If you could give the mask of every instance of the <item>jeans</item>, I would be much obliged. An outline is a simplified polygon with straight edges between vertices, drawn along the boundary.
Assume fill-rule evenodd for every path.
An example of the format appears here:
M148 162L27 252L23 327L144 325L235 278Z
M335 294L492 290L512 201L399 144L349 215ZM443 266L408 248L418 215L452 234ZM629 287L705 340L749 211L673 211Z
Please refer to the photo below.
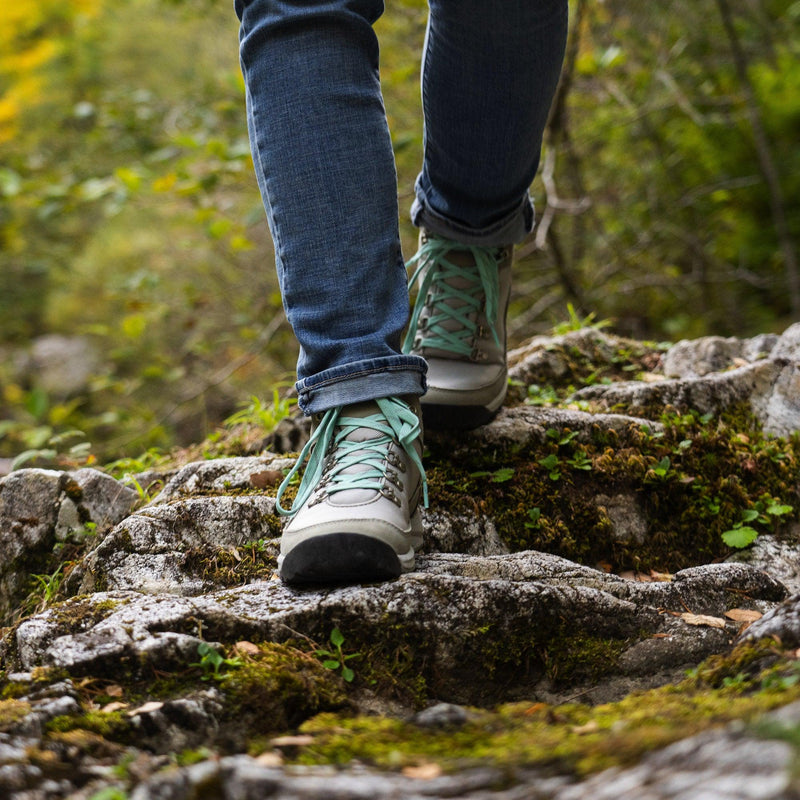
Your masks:
M372 26L383 11L383 0L234 0L240 25L240 60L245 79L248 125L255 169L275 248L276 265L286 315L300 344L297 387L300 407L308 414L363 400L425 392L424 359L400 352L400 339L409 311L406 277L399 236L396 172L379 80L379 47ZM520 241L533 227L533 208L527 191L538 167L543 130L561 68L567 30L567 0L431 0L423 58L424 159L411 212L414 223L447 238L488 247Z

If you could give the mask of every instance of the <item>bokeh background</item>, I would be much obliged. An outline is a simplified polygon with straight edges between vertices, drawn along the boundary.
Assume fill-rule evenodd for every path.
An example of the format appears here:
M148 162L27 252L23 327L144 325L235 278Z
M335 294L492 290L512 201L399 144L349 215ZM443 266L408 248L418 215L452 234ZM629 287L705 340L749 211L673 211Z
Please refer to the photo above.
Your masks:
M250 161L237 49L237 21L229 0L16 0L0 4L0 458L21 463L100 464L127 455L157 453L204 439L228 418L273 420L292 384L297 347L283 317L268 232ZM571 0L571 32L563 79L548 128L540 173L532 187L540 226L520 249L510 326L511 344L553 329L603 323L620 334L661 341L711 334L744 336L782 329L800 318L800 2L796 0L679 0L654 4L631 0ZM379 24L384 91L398 164L402 235L407 256L414 254L416 234L406 217L422 153L418 61L427 9L421 0L390 0Z

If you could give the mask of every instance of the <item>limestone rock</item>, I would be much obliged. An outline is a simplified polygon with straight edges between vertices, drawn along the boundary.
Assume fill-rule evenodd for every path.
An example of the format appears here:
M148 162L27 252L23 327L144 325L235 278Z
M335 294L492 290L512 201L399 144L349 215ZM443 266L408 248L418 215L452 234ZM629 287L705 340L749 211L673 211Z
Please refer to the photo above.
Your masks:
M664 358L665 379L653 382L631 381L585 387L572 395L575 401L590 401L599 409L621 406L633 414L647 415L649 410L670 406L716 414L738 403L747 403L767 434L786 437L800 428L800 323L789 327L780 337L762 336L749 340L726 339L712 337L676 344Z
M0 566L0 622L10 614L27 593L30 574L54 571L52 552L56 542L87 535L86 523L93 523L96 530L101 531L128 515L137 498L136 493L108 476L93 469L84 469L69 473L38 469L25 469L14 472L0 480L0 551L4 554Z
M131 590L156 594L162 592L191 595L209 591L227 583L220 575L220 559L230 566L249 558L253 565L274 566L278 550L279 524L274 514L275 498L262 495L220 496L194 497L149 506L128 517L118 525L84 559L71 577L70 586L75 592L83 593L101 590ZM239 549L250 545L250 553L242 554Z
M100 369L100 360L95 347L89 338L81 336L66 336L54 334L37 337L33 342L28 356L21 365L23 374L22 379L31 378L52 397L65 398L85 390L92 375Z
M324 642L333 624L373 642L414 641L415 653L423 661L436 696L455 702L486 702L497 696L495 684L465 680L477 667L479 653L486 652L486 668L510 671L518 685L532 687L544 679L543 667L534 658L521 667L519 651L565 636L598 637L618 642L622 653L644 640L653 642L647 661L631 657L625 670L631 674L675 667L675 653L692 653L692 659L725 650L737 630L733 622L703 632L679 619L684 609L722 617L731 591L765 609L783 596L783 587L759 571L741 564L713 565L682 571L671 582L643 583L628 581L551 556L534 552L483 557L432 555L420 560L420 571L386 584L319 591L290 589L277 581L268 581L192 597L101 592L67 602L57 611L47 611L21 623L4 657L23 672L42 666L67 670L71 674L110 674L121 669L137 671L150 662L166 668L188 662L196 653L200 635L220 641L283 641L299 634Z
M709 336L693 340L682 340L671 347L663 357L663 372L667 378L692 378L704 376L714 372L719 372L769 357L778 341L778 336L770 333L745 340L729 337Z

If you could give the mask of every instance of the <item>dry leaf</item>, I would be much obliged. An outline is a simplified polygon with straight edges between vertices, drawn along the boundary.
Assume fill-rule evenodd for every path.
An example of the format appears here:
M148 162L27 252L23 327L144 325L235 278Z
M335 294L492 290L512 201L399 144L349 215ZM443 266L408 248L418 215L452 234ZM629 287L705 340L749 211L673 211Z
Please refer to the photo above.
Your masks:
M654 633L656 634L652 634L651 638L669 638L671 634L665 633Z
M251 474L249 480L250 484L255 488L262 489L278 485L282 480L284 476L281 470L267 470Z
M105 689L104 694L110 697L122 697L124 692L123 688L118 685L111 685Z
M132 717L136 715L150 713L159 710L163 707L164 703L157 701L152 701L146 703L139 707L128 712L128 715Z
M255 758L255 761L261 766L269 768L270 767L279 767L283 765L284 759L281 753L277 752L264 752Z
M596 720L591 720L583 725L570 727L571 732L579 735L583 735L597 732L600 728L600 727Z
M637 582L652 582L654 579L649 575L640 572L630 571L626 571L619 573L619 577L620 577L626 580Z
M751 623L759 619L763 616L762 613L754 610L737 608L735 609L731 609L725 612L725 616L733 621Z
M245 640L237 642L234 646L234 652L257 657L261 652L257 645L248 641Z
M106 705L99 709L101 713L110 713L121 710L128 707L130 705L124 702L114 701Z
M679 615L683 621L690 625L701 626L705 626L717 628L725 628L725 620L721 618L707 615L700 615L686 612Z
M650 575L653 580L659 582L668 582L672 581L673 577L672 573L667 573L659 572L654 570L650 570Z
M275 738L270 740L270 744L275 747L300 747L309 745L314 742L314 737L307 734L305 735L287 735Z
M538 702L524 710L525 715L531 715L536 713L542 710L547 708L547 704L543 702Z
M406 777L421 780L431 780L442 776L442 768L437 763L428 763L417 766L408 766L402 769L402 774Z

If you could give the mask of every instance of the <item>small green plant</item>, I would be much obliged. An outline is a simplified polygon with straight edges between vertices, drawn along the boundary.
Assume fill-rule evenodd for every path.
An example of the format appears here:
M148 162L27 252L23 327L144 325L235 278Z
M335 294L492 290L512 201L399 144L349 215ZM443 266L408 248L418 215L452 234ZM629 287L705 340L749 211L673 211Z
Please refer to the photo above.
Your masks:
M200 642L198 645L198 653L200 657L200 661L191 663L190 666L199 667L203 670L202 680L207 680L211 679L218 680L222 680L225 676L225 671L229 669L234 669L240 667L242 663L241 659L237 657L231 658L226 658L215 648L207 642Z
M52 574L33 574L29 577L33 587L23 604L25 611L29 613L38 613L46 608L55 601L59 593L64 576L63 571L66 564L62 563Z
M552 453L547 456L539 460L538 463L548 471L548 477L554 481L558 481L561 477L559 457L555 454Z
M581 330L585 328L591 328L595 330L600 330L608 327L612 324L612 320L607 319L594 322L596 314L593 312L582 318L578 314L572 303L567 303L567 307L568 319L560 323L556 324L553 328L553 332L558 335L562 335L571 332Z
M322 663L323 667L334 671L341 670L342 678L347 682L352 682L355 676L355 674L351 668L347 666L346 661L353 659L360 658L362 654L358 653L345 655L342 649L345 639L338 627L334 627L329 637L331 645L333 646L333 651L325 649L318 649L314 651L314 655L323 659Z
M525 403L529 405L540 406L548 406L557 405L561 400L556 390L551 386L541 386L537 384L532 384L528 386Z
M257 425L268 431L273 430L279 422L290 414L292 406L296 403L296 398L281 398L278 388L274 388L272 402L267 404L263 403L261 399L254 395L250 397L247 405L226 419L224 423L226 427L233 427L237 425Z
M471 478L485 477L489 476L492 483L503 483L512 479L515 472L515 468L506 467L491 471L477 471L469 474Z
M584 451L577 451L571 458L566 461L567 465L574 469L588 471L592 469L592 464L591 460Z
M11 469L16 470L26 466L34 466L38 464L56 462L60 460L70 463L90 463L94 460L91 454L91 444L85 440L85 434L78 430L70 430L60 433L55 433L48 425L37 429L47 438L18 454L12 461Z
M554 428L549 428L546 432L546 437L557 444L557 446L564 446L569 444L579 435L578 431L559 431Z
M729 547L740 549L748 547L758 538L759 531L747 523L755 522L768 527L773 527L776 522L775 518L790 514L794 511L793 506L783 504L772 498L764 498L755 503L753 507L743 511L740 520L729 529L722 533L722 539Z
M88 800L128 800L129 796L126 791L118 787L109 786L101 789L90 796Z
M648 470L646 476L646 480L665 481L670 477L671 461L668 456L663 456L660 461Z
M540 520L541 516L541 508L536 507L528 510L527 515L530 519L524 523L524 527L528 529L539 529L541 524Z

